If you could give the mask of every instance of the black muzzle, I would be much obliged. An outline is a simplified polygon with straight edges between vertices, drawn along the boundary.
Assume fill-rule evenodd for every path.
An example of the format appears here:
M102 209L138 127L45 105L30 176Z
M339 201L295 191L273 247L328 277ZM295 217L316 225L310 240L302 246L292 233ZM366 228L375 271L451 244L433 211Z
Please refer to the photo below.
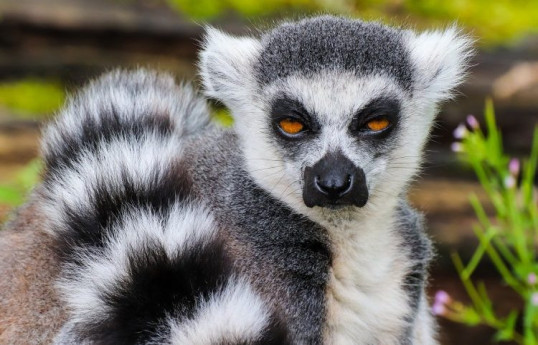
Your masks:
M310 167L306 167L304 173L304 177L303 198L306 206L311 207L317 206L324 207L335 207L349 205L361 207L365 205L368 199L368 192L364 173L362 169L356 166L345 156L339 152L327 154L314 165Z

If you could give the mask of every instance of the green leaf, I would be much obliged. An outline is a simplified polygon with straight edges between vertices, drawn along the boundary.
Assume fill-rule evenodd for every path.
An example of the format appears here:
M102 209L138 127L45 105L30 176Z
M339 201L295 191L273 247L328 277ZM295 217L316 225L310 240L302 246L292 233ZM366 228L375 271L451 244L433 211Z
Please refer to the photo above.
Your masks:
M462 273L462 279L469 279L483 257L486 251L487 246L489 246L490 241L495 235L494 229L490 229L485 236L485 241L479 242L479 246L475 251L469 262L465 268ZM475 231L482 231L479 229L475 229Z
M509 341L514 339L514 331L518 315L518 311L514 310L510 312L510 313L504 321L503 326L499 331L495 333L494 338L495 341Z

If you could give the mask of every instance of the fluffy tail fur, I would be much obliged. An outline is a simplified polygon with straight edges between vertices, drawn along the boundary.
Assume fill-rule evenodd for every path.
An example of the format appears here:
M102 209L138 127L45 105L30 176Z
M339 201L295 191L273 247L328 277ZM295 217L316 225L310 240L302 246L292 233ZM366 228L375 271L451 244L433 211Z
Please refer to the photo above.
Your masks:
M282 343L281 333L271 330L269 313L261 300L245 280L234 272L232 261L219 237L218 227L209 210L191 195L189 179L182 166L182 146L185 137L199 131L209 125L209 113L204 99L198 97L189 85L177 86L170 76L140 70L132 72L112 72L95 81L71 99L56 121L49 126L44 135L43 150L46 167L43 184L39 191L42 201L41 205L50 223L46 226L55 238L57 251L63 266L63 273L58 284L70 312L70 318L56 339L57 344L89 343L108 344L144 344L159 343L182 344L227 344Z

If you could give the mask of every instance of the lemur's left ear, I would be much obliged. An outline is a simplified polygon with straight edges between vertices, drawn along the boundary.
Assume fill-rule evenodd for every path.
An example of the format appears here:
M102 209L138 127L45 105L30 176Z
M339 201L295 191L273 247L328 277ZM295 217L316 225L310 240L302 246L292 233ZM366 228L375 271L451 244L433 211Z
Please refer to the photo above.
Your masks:
M462 82L466 74L469 65L469 61L473 54L473 39L461 33L455 26L448 29L440 31L429 31L418 34L411 33L409 41L409 45L412 62L415 68L415 86L417 91L422 93L422 96L426 96L435 102L444 100L452 96L454 88Z
M237 103L245 100L244 95L245 89L249 87L249 83L254 82L253 68L253 64L258 55L261 50L261 45L258 39L247 37L235 37L231 36L211 27L207 26L203 44L203 48L200 54L199 68L206 95L216 99L224 103L227 107L231 108L237 105Z

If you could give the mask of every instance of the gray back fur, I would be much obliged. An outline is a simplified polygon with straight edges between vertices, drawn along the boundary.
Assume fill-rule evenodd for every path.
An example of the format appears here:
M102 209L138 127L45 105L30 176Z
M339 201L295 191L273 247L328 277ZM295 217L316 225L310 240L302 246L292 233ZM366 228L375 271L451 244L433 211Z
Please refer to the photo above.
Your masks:
M250 277L250 280L278 312L290 332L291 344L321 344L324 320L325 288L331 261L331 244L325 229L307 218L294 212L258 186L249 175L246 169L235 134L230 131L217 130L203 132L194 140L187 144L186 155L194 190L208 202L213 214L233 246L240 248L235 259L240 271Z

